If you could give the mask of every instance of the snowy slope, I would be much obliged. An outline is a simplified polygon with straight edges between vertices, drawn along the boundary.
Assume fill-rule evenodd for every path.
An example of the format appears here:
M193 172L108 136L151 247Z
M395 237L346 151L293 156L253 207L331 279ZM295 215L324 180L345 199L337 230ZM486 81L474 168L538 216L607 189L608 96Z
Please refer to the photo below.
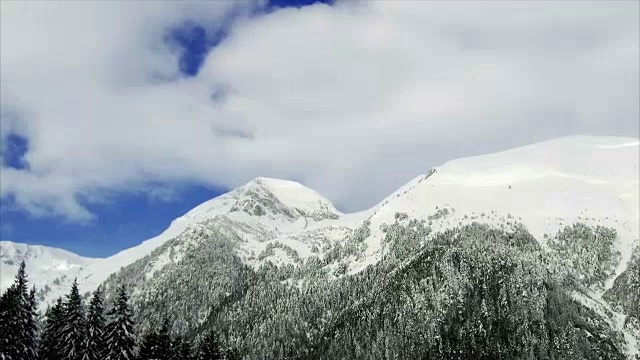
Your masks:
M358 270L379 257L380 248L381 224L392 223L396 212L407 213L410 218L426 218L444 207L452 210L451 214L433 222L434 229L442 229L475 221L494 224L503 224L514 221L521 221L537 239L544 240L544 234L555 234L561 226L579 222L609 226L618 230L620 240L617 245L623 256L622 266L617 271L622 272L630 254L630 247L633 240L638 238L640 213L638 200L640 195L639 141L635 139L611 137L574 136L548 141L498 153L472 157L451 161L438 168L431 176L424 175L413 180L382 202L371 219L372 236L368 240L368 258L352 265L352 270Z
M0 241L0 290L3 291L12 284L19 267L20 262L24 260L28 271L29 280L37 285L39 290L45 291L41 288L48 284L52 288L59 287L55 283L59 283L65 291L68 291L68 284L90 264L98 260L97 259L82 257L70 252L60 249L43 246L22 244L8 241Z
M53 282L55 271L50 274L45 270L61 265L58 276L66 275L66 280L45 295L48 302L67 292L70 281L77 275L82 291L89 291L101 284L109 275L147 255L168 241L186 232L207 225L215 224L242 238L238 253L245 262L256 266L267 259L279 263L293 263L293 259L279 248L272 256L260 260L257 256L271 244L277 243L295 250L300 258L323 254L323 246L343 240L367 219L371 221L371 234L366 240L367 247L364 255L350 264L350 272L358 271L381 258L381 225L393 223L396 212L406 213L413 218L427 218L443 208L450 209L451 213L434 220L432 225L436 230L476 221L499 225L517 221L522 222L537 239L544 240L544 234L553 234L561 227L577 221L614 227L619 233L618 246L624 256L617 273L624 271L632 240L638 239L639 207L639 140L627 138L578 136L557 139L498 153L455 160L438 167L434 173L417 177L369 210L352 214L341 214L326 198L296 182L264 178L258 178L233 191L204 203L178 218L160 235L105 259L87 259L69 256L34 265L27 264L31 280L40 287ZM159 254L156 262L158 271L167 263L179 259L170 259L168 254ZM15 269L2 267L2 279L14 277ZM21 255L13 255L14 262L18 262Z
M296 182L262 177L253 180L239 188L201 204L173 221L163 233L140 244L103 259L89 259L80 257L63 250L41 246L36 247L7 242L3 242L2 255L7 257L13 265L2 265L2 290L9 286L17 270L20 261L25 255L27 260L26 264L31 283L40 288L49 287L43 295L46 302L51 302L67 293L73 279L77 277L81 292L91 291L106 280L109 275L147 255L166 242L193 228L197 228L199 223L212 221L233 228L234 232L244 235L248 240L240 251L247 262L252 253L257 255L265 248L268 241L279 241L298 250L307 256L311 255L311 246L296 237L305 238L304 234L308 231L316 231L324 226L330 227L327 232L337 231L340 238L343 236L339 229L335 231L332 224L339 222L343 214L336 210L331 202L316 192ZM42 255L35 257L24 251L16 251L13 247L24 247L37 248L40 252L53 255ZM354 220L352 216L346 216L344 223L356 226L363 220L359 217Z

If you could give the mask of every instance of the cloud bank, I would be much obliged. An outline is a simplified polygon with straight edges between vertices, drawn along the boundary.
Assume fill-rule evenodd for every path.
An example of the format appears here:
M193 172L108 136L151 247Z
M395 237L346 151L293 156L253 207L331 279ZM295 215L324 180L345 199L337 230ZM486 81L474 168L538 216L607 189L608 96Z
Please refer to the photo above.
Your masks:
M29 140L24 169L2 164L0 195L14 206L36 215L60 215L79 222L93 217L86 205L106 200L115 192L150 191L149 184L205 184L233 188L259 175L295 179L320 192L346 211L368 208L412 177L452 158L493 151L570 134L639 136L640 35L638 2L492 2L386 1L343 3L332 7L320 4L297 9L284 9L260 16L242 16L257 3L207 2L153 2L1 2L0 40L2 139L16 134ZM226 39L211 50L196 77L181 76L178 65L180 50L165 39L168 30L188 20L215 31L232 12L239 14Z

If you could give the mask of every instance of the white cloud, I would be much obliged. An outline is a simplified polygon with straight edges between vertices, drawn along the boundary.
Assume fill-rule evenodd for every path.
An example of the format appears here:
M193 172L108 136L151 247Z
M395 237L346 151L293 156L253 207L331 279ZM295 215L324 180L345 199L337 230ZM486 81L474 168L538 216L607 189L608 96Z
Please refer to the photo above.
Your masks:
M29 171L2 169L2 197L13 196L18 204L34 214L62 214L78 220L92 216L81 204L105 192L143 188L148 181L171 184L188 181L234 187L258 175L300 179L349 211L371 205L415 175L451 158L500 149L567 134L588 133L639 137L639 5L635 2L463 2L379 2L285 9L259 18L237 22L228 39L210 53L198 77L156 85L149 80L152 74L176 75L176 53L161 44L165 29L186 19L216 26L231 2L187 3L62 2L42 7L41 3L21 2L37 9L35 14L14 3L2 2L1 41L2 107L20 115L10 121L3 118L2 133L17 132L30 138Z

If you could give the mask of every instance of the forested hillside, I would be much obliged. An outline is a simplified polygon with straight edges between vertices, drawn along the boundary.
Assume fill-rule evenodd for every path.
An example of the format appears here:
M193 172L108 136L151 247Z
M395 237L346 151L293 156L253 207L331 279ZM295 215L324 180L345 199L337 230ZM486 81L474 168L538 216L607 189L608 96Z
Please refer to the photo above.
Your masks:
M434 233L426 221L412 220L403 214L397 214L395 223L385 227L384 243L390 248L382 260L353 275L340 268L341 260L358 255L358 245L368 233L366 224L346 241L345 246L319 257L312 256L296 266L276 266L268 261L256 270L241 263L232 248L240 240L215 227L190 234L199 237L178 267L163 268L164 275L145 280L151 256L124 268L90 297L82 298L75 283L67 296L48 309L37 309L33 293L28 291L25 271L22 267L13 285L2 296L1 330L3 359L251 359L626 359L629 334L637 333L639 289L637 285L638 247L628 268L605 294L605 298L629 314L622 329L613 324L613 316L585 304L602 280L612 274L620 258L613 245L615 230L578 224L568 226L551 238L546 249L519 223L504 229L476 223ZM176 247L183 242L178 239L163 246ZM107 300L103 310L103 289Z

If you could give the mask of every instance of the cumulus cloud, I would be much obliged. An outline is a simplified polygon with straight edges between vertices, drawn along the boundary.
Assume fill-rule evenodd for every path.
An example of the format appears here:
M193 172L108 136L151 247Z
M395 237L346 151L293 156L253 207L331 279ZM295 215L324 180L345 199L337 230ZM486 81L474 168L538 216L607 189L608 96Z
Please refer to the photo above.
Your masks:
M2 169L1 195L33 214L59 214L78 220L92 218L85 205L107 193L149 188L147 183L178 184L187 182L234 187L260 175L297 179L327 196L344 210L358 210L371 205L419 173L452 158L493 151L569 134L639 136L639 27L640 5L636 2L466 2L378 1L279 10L264 16L239 18L230 30L228 38L211 51L197 77L179 77L176 49L163 41L167 29L187 20L216 29L232 8L232 2L118 2L2 3L1 35L2 137L12 133L29 138L28 169Z

